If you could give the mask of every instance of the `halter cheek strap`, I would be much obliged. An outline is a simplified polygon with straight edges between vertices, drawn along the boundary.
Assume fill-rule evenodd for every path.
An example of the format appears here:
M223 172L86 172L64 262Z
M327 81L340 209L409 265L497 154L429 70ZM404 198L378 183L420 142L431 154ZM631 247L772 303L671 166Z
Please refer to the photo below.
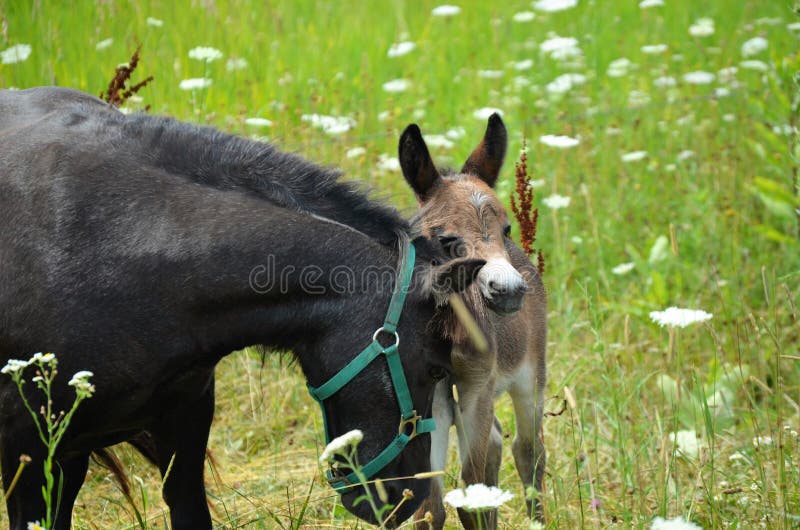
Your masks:
M414 409L398 349L400 339L397 328L411 280L415 261L415 246L409 241L404 249L400 270L384 323L373 335L372 342L343 368L323 384L317 387L308 386L309 393L321 405L326 443L331 441L329 426L325 412L324 401L336 393L381 355L385 355L401 415L397 436L375 457L364 465L361 469L362 474L368 479L374 476L399 455L410 441L418 435L435 431L435 422L433 418L422 419ZM360 482L354 471L345 475L337 469L327 471L328 482L341 495ZM393 335L395 343L384 347L378 340L380 335Z

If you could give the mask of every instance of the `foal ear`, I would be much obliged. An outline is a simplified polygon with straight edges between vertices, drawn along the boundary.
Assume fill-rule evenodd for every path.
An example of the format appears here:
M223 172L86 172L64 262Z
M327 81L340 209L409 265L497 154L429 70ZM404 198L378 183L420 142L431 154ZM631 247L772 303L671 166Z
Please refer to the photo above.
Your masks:
M399 160L403 175L415 193L421 203L430 198L432 192L441 182L441 177L432 160L419 128L416 124L411 124L405 129L400 138L398 148Z
M457 258L437 267L432 271L433 277L433 289L436 294L446 295L463 291L473 283L481 269L487 262L481 259L467 258Z
M499 114L495 113L489 117L486 131L483 139L468 158L460 172L472 174L478 177L491 187L493 187L498 177L507 149L507 130Z

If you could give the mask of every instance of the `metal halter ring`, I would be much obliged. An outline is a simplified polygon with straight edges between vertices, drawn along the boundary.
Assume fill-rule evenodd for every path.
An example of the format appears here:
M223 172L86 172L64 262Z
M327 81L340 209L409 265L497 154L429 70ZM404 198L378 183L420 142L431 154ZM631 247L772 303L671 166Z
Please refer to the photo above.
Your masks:
M399 335L396 330L390 333L394 335L395 341L393 345L385 346L381 345L385 350L393 346L397 348L399 345L400 340ZM373 336L373 341L377 341L378 335L383 332L389 334L382 325L381 327L376 330Z
M423 418L415 412L416 410L412 411L413 416L407 419L402 418L399 427L399 434L405 434L411 439L417 436L417 423ZM405 429L407 425L411 425L412 429L411 433L406 433Z

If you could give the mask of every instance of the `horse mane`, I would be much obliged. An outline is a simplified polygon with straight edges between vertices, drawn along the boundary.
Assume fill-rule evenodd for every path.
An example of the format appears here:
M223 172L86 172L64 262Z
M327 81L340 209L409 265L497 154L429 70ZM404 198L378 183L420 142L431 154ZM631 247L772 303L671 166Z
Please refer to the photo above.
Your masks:
M318 216L347 226L363 233L384 245L397 246L399 234L408 234L411 228L394 207L369 197L361 185L355 182L341 180L342 172L332 168L322 167L295 154L280 151L274 145L250 140L207 127L203 127L179 121L172 118L136 114L123 118L123 132L125 136L136 139L143 154L149 162L169 172L187 177L194 182L219 189L244 192L282 207Z

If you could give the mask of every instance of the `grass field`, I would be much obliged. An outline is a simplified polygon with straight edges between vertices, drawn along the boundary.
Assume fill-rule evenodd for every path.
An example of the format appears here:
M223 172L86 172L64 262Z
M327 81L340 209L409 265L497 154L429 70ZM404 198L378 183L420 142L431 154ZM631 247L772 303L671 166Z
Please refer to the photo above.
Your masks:
M649 528L655 517L683 517L704 528L800 528L800 321L800 247L797 122L800 21L790 0L665 0L665 6L641 7L633 0L584 0L564 11L546 12L527 2L461 2L458 15L433 17L431 1L360 2L204 0L161 2L0 0L0 51L27 43L31 55L6 53L0 68L0 88L56 84L100 94L119 65L141 44L141 63L133 79L155 78L128 106L272 140L315 161L340 167L410 214L414 198L393 163L400 130L416 121L426 134L445 135L433 153L439 163L459 165L483 135L486 108L501 109L512 143L497 192L506 205L513 187L514 163L525 137L541 216L537 245L546 255L549 302L549 410L558 412L569 392L575 397L562 414L546 418L545 439L549 454L545 502L549 528ZM297 368L247 352L229 356L218 368L217 414L210 444L219 474L208 472L208 489L220 528L354 528L364 526L345 513L324 481L317 458L323 442L319 413ZM102 468L92 467L74 513L74 528L139 528L137 510L150 528L167 528L158 474L124 447L119 450L137 487L136 508L127 505ZM501 528L527 528L522 491L514 469L507 439L500 485L516 494L501 510ZM668 332L648 316L673 305L713 313L709 321ZM222 51L222 58L209 62L189 58L190 49L207 45ZM579 141L575 147L557 148L539 141L542 135L566 135ZM513 410L504 396L496 408L507 431L513 432ZM338 116L339 131L323 130L311 115ZM567 207L550 209L543 200L555 194L571 198ZM182 80L211 78L207 88L181 90ZM416 44L410 52L389 57L390 46L405 41ZM446 480L448 489L459 485L455 453ZM447 527L459 528L453 511Z

